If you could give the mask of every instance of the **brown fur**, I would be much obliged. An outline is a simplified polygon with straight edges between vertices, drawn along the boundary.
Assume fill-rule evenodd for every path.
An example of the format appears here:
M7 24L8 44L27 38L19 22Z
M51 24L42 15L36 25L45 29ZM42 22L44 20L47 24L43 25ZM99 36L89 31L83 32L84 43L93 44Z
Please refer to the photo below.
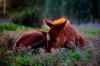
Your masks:
M26 47L26 49L29 45L30 46L36 49L40 47L45 47L47 43L46 36L47 33L39 30L33 30L32 32L28 32L23 34L16 42L13 47L13 50L19 48L19 47L23 48L21 47Z
M45 20L45 22L50 28L49 32L47 33L49 34L51 38L49 42L48 43L48 51L50 51L52 47L53 48L59 48L63 47L72 48L72 41L75 45L76 42L79 42L81 48L82 47L83 47L85 43L85 42L84 38L80 35L79 34L73 27L70 23L69 20L68 20L64 18L61 18L52 22L49 21L51 20Z

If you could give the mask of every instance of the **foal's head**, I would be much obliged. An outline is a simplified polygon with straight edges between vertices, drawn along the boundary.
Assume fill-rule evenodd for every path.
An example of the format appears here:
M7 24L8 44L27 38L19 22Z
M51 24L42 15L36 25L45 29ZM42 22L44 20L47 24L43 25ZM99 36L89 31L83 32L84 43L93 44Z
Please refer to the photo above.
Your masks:
M63 35L64 31L64 27L67 21L65 18L61 18L52 22L49 20L45 19L44 21L50 28L50 29L47 36L48 42L49 47L54 48L56 48L63 47L64 41L64 33Z

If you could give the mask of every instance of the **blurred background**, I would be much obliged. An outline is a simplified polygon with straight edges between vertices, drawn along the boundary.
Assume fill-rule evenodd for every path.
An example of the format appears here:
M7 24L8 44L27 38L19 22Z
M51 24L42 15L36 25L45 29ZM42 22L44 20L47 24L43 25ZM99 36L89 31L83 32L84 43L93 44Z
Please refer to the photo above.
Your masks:
M72 23L76 24L91 23L100 23L100 0L0 0L0 23L7 23L11 22L24 25L26 26L37 27L41 27L43 23L42 21L44 18L48 18L52 20L54 20L61 17L66 17L70 20L71 20Z

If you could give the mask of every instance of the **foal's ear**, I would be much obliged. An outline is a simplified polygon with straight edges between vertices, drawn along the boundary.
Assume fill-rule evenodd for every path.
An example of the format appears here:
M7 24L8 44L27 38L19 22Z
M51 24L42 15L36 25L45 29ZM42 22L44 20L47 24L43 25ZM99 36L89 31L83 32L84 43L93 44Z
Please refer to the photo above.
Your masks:
M50 20L46 19L43 20L46 24L47 25L50 27L54 26L53 25Z
M60 28L63 28L65 25L67 21L66 19L62 24L59 25Z

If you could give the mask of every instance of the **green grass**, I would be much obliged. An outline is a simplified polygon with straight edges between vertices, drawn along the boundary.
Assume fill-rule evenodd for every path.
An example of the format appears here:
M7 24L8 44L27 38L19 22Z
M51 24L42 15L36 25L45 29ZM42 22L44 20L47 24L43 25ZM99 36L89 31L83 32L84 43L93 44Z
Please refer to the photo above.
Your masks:
M7 31L14 31L18 29L23 30L28 30L30 28L17 24L12 24L14 23L10 24L0 24L0 32Z
M100 35L100 29L98 28L99 29L94 28L94 29L84 27L80 27L82 28L79 28L79 32L85 33L86 34L90 36L93 36Z
M48 28L40 28L40 30L48 32L47 31L50 29Z
M0 32L9 31L24 30L33 30L37 28L35 28L27 27L19 24L15 24L13 23L11 24L0 24ZM40 30L47 31L48 31L48 28L40 28Z
M89 35L93 36L98 35L100 35L100 29L88 29L84 31Z

